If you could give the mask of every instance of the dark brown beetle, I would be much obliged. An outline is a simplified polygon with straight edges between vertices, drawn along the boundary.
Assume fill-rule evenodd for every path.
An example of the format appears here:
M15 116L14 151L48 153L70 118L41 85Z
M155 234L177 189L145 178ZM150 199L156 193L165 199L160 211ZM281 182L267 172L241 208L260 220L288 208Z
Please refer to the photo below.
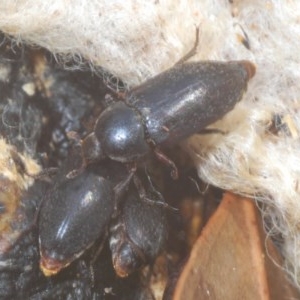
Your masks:
M118 215L112 223L110 230L110 234L109 241L112 254L112 259L114 268L118 276L125 277L145 265L150 264L155 260L164 247L167 237L166 209L160 205L155 205L155 201L162 203L165 201L160 193L154 189L150 181L144 184L146 187L146 194L147 198L152 199L153 203L149 203L141 201L134 185L131 185L119 211Z
M112 161L104 161L99 167L94 165L88 168L76 177L70 179L65 176L65 172L59 173L55 179L53 185L46 194L39 213L39 243L41 259L40 260L40 268L46 276L54 275L77 258L99 238L104 234L106 228L110 221L115 208L117 199L122 196L122 186L117 184L127 176L127 171L122 164Z
M95 164L87 168L80 174L74 178L65 177L67 167L57 175L52 186L45 195L39 214L39 230L40 268L46 276L54 275L67 266L87 250L98 239L103 235L114 214L116 219L111 227L110 240L114 267L118 275L123 277L145 265L153 261L163 247L167 234L165 215L164 200L160 193L156 191L150 182L146 184L145 197L152 200L148 203L142 200L135 184L128 185L124 179L130 180L132 173L128 172L123 164L110 160L106 160L100 164ZM69 161L73 161L71 155Z
M172 175L175 179L178 175L175 164L160 151L161 147L172 145L202 130L207 126L223 117L227 113L234 108L235 104L240 101L247 88L247 83L255 75L255 67L250 61L243 61L219 62L214 61L204 61L180 64L158 75L125 94L124 101L115 102L101 113L96 122L93 132L83 140L82 147L84 162L83 166L108 158L125 163L135 162L142 159L152 150L157 156L161 160L172 167Z

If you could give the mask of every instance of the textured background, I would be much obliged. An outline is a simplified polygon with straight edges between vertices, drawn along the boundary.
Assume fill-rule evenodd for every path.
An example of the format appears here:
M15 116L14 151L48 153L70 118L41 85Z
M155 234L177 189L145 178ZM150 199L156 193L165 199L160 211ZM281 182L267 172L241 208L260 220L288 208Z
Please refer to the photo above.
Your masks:
M236 109L212 127L218 126L229 133L224 136L214 135L193 137L183 145L192 156L197 165L200 177L217 186L250 196L266 204L263 210L264 216L270 220L269 233L282 236L282 250L284 254L287 268L297 284L300 285L300 196L299 180L300 176L299 141L300 120L298 111L300 107L300 54L300 2L296 0L285 1L275 0L266 1L254 0L217 0L145 1L141 0L121 1L94 0L86 1L52 0L54 1L30 0L9 1L0 0L0 30L13 36L15 43L24 43L46 47L67 67L78 68L90 67L98 73L108 76L105 70L120 78L129 86L133 86L171 66L191 48L195 39L195 26L200 25L198 53L191 60L224 60L249 59L257 65L257 74L251 81L243 101L237 105ZM249 43L248 49L245 45L247 38Z

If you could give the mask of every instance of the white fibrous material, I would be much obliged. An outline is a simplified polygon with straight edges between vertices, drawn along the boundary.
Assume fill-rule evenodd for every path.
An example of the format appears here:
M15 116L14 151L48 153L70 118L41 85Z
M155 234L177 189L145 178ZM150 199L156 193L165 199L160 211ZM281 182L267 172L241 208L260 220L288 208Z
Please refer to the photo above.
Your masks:
M168 67L182 55L195 37L194 28L198 21L199 13L193 1L146 1L142 0L130 1L91 0L87 1L76 0L72 1L57 0L49 1L22 0L16 1L10 1L0 0L0 29L6 33L13 35L16 41L24 40L28 43L40 45L50 50L56 57L64 62L76 61L76 66L81 66L87 63L99 71L100 66L131 85L136 84Z
M128 86L133 86L171 66L193 47L195 36L195 27L199 25L199 38L198 53L191 60L231 60L246 59L252 61L256 66L256 75L250 80L247 91L243 99L233 111L211 127L222 129L226 133L191 137L183 146L192 156L202 179L216 186L255 198L263 203L263 214L268 220L269 233L282 237L282 248L287 269L300 288L300 116L299 112L300 106L300 1L260 0L201 0L117 1L98 0L83 1L75 0L71 1L59 0L46 1L38 0L24 0L14 1L0 0L0 30L12 36L16 42L39 45L48 49L61 61L79 67L89 65L99 73L103 68L124 81Z

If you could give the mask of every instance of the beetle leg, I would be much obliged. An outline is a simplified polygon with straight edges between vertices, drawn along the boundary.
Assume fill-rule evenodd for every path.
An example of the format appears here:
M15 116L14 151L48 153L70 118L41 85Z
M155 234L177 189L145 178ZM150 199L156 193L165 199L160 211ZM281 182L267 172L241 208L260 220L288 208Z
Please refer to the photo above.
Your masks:
M82 173L86 168L86 165L83 161L83 163L80 167L69 172L66 176L66 178L71 179L76 177Z
M177 65L181 64L185 62L190 58L194 56L197 52L197 49L199 41L199 26L197 26L196 29L196 34L195 41L193 46L189 51L188 53L183 56L180 60L175 63L175 65Z
M141 181L137 175L136 174L133 176L133 180L138 192L139 196L140 199L146 203L150 205L157 205L169 210L174 211L178 211L178 209L171 206L167 203L162 201L153 200L147 197L147 195L144 187ZM157 190L156 193L159 193Z
M115 201L115 211L117 211L117 208L124 195L124 194L127 190L131 181L134 176L136 170L135 169L131 169L125 179L123 180L114 187Z
M99 255L102 251L104 247L106 241L108 237L108 228L106 227L105 231L101 239L101 242L96 252L97 253L94 253L90 263L91 268L92 267L96 261ZM93 274L93 271L92 272Z
M225 131L215 128L205 128L201 130L197 133L200 134L218 134L225 135L226 133Z
M174 162L162 152L162 151L155 147L153 150L155 154L159 161L160 161L171 168L171 176L174 180L178 179L178 170Z

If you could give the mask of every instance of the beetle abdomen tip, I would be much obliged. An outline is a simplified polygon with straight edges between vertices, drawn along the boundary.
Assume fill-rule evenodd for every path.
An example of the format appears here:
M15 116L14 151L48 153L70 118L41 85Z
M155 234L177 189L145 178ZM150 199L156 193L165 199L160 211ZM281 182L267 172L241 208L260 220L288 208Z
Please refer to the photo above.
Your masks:
M256 67L252 62L245 60L241 61L241 62L245 68L247 72L248 76L248 80L249 80L255 75L256 71Z
M63 268L70 264L69 263L58 260L52 257L45 254L41 249L40 254L40 269L45 276L48 277L52 276L58 273Z

